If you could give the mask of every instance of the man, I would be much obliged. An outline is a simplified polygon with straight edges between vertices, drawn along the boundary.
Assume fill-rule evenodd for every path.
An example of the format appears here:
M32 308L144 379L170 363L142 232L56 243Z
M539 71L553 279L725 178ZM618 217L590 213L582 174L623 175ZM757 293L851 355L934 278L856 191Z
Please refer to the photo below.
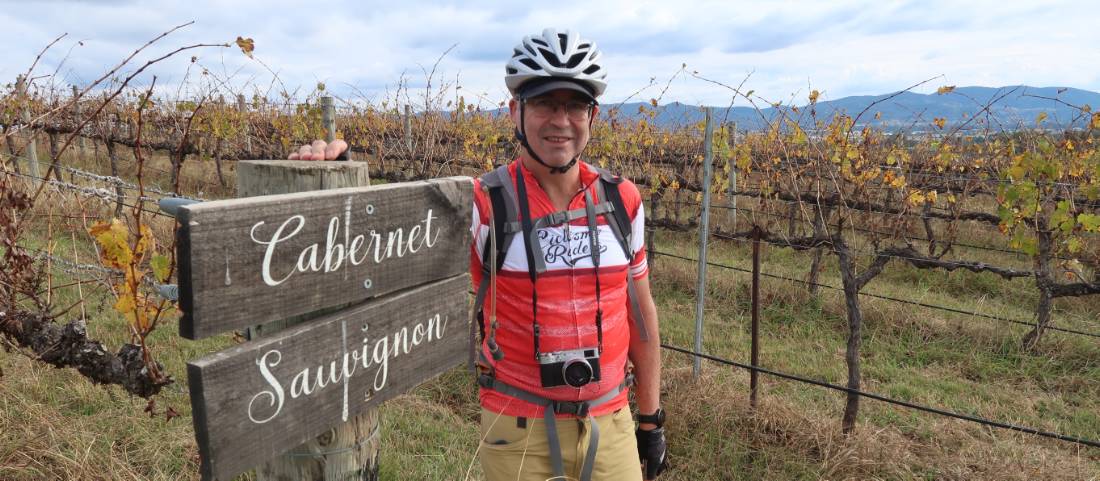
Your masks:
M656 307L651 297L644 247L644 214L637 186L579 160L587 144L607 73L596 45L573 32L547 29L540 35L527 36L515 48L506 68L506 85L513 96L508 107L522 149L518 159L483 176L476 184L472 224L471 271L477 295L478 327L481 337L477 359L482 410L479 455L488 481L567 479L606 481L653 479L665 468L664 414L660 407L660 345ZM347 147L314 142L289 158L333 159ZM636 429L628 405L628 359L632 365L639 424Z

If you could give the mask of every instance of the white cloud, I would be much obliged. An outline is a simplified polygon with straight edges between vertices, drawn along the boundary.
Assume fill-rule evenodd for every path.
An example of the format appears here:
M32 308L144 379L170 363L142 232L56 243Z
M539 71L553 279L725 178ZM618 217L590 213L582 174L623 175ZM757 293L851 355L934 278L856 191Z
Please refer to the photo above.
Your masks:
M203 42L230 42L239 35L255 39L257 57L273 69L288 87L309 90L320 80L341 96L358 92L376 100L404 76L412 86L421 87L435 60L454 43L459 45L443 59L435 80L461 84L465 95L493 104L506 96L501 79L505 57L522 36L548 26L575 27L605 49L612 82L604 101L620 101L656 78L659 86L645 90L641 98L655 97L682 63L709 79L735 85L753 71L746 87L769 99L804 98L809 87L822 90L828 98L893 91L941 74L924 91L946 84L999 86L1012 84L1057 85L1100 90L1100 57L1099 8L1092 2L1047 2L1039 6L1029 2L835 2L629 1L601 2L566 0L550 4L479 1L439 6L421 2L277 2L194 0L189 2L65 1L7 4L0 18L6 27L0 42L0 76L10 80L29 66L40 49L63 31L70 35L44 57L36 73L50 73L64 60L59 82L87 83L153 37L175 25L195 19L195 24L159 42L140 58L141 62L180 46ZM189 51L153 70L162 86L181 81L193 56L236 88L247 83L265 89L272 78L264 67L244 57L236 48ZM715 104L729 103L730 91L684 75L672 82L663 100Z

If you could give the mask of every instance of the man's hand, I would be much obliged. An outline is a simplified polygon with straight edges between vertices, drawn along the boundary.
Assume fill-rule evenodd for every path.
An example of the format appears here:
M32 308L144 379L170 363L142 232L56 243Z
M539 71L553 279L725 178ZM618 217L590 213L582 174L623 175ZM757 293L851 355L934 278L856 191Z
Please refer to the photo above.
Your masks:
M348 150L348 144L343 140L337 139L330 143L320 140L315 140L311 145L302 145L297 151L293 152L288 156L288 160L335 160L343 153Z
M637 445L642 466L644 479L649 480L653 480L668 467L666 452L667 448L663 428L657 428L652 430L648 430L636 429L636 435Z

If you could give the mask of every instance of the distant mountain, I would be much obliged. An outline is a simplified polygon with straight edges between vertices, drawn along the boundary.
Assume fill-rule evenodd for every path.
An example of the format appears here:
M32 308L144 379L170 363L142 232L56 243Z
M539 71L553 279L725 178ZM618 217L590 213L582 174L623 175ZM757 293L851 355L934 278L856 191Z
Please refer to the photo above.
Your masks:
M1042 113L1048 114L1043 126L1047 128L1062 128L1085 125L1080 108L1087 105L1100 110L1100 93L1075 88L1015 86L994 88L973 86L957 88L946 94L923 94L908 92L870 96L853 96L827 101L820 101L810 109L809 105L770 107L758 111L749 107L714 107L713 113L719 121L736 122L739 130L757 130L786 111L789 118L796 119L806 128L812 127L811 110L818 120L828 121L837 113L845 113L854 117L867 109L859 119L858 126L871 125L889 130L919 131L933 129L933 119L944 118L947 129L967 122L966 129L1014 130L1021 127L1034 127L1036 118ZM656 124L666 127L695 124L705 118L701 107L674 102L657 107ZM653 108L650 103L607 104L602 106L605 114L615 109L619 118L640 119L639 107Z

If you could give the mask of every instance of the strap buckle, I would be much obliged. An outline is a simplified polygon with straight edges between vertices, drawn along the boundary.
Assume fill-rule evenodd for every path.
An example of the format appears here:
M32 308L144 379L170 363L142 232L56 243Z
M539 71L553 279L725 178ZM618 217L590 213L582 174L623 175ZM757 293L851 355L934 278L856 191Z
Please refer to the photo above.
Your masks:
M493 389L495 384L495 377L490 374L486 373L482 373L477 376L477 384L482 387L488 389Z
M574 415L578 417L587 417L591 403L584 401L575 402L563 401L556 401L552 403L552 407L555 413L562 414L567 414Z
M545 217L548 219L548 226L552 226L564 223L569 220L569 211L559 211L550 214Z

